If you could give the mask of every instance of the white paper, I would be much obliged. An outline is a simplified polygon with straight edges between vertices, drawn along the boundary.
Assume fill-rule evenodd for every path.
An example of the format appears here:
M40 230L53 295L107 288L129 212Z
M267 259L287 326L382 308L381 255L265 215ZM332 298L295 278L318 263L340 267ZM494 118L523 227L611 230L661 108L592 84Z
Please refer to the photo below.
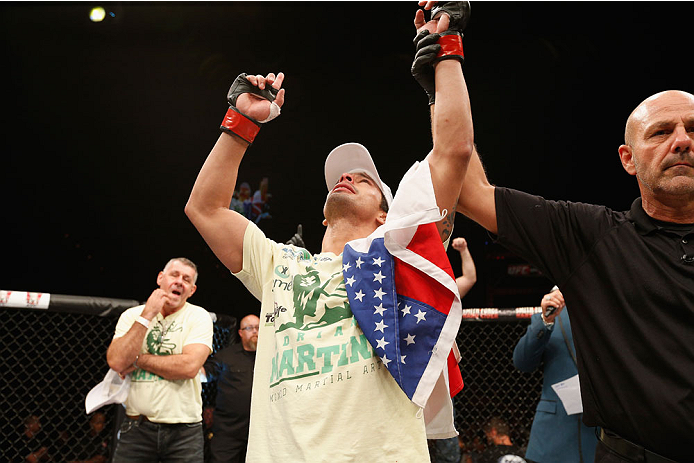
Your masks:
M576 414L583 412L580 390L579 377L576 375L568 379L554 384L553 383L552 387L559 397L568 415Z

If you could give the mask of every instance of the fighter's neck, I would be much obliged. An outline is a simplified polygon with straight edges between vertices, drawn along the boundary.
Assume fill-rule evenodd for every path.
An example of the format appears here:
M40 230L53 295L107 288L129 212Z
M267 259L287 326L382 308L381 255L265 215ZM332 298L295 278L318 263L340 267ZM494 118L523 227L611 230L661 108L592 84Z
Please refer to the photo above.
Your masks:
M357 224L347 221L340 221L328 224L322 243L322 247L321 252L331 252L337 255L342 253L346 243L353 240L369 236L377 227L373 224Z

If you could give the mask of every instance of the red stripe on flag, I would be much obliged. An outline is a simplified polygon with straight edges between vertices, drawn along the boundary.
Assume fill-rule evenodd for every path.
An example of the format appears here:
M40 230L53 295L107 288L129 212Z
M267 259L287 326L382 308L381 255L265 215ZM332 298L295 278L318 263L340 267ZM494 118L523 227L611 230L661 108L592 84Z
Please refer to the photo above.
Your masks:
M449 378L449 384L450 396L453 397L459 392L463 389L464 385L460 368L458 363L452 350L448 355L447 363Z
M446 288L421 271L397 258L394 258L395 287L400 295L421 301L435 308L439 311L447 315L454 300L454 295ZM440 237L434 223L419 226L417 231L407 248L425 258L454 278L454 275L445 251L442 245L432 245L432 242L440 243Z
M406 248L424 257L449 274L451 278L455 278L448 258L442 244L438 246L432 245L432 242L437 243L441 243L440 235L434 223L419 225L417 231Z

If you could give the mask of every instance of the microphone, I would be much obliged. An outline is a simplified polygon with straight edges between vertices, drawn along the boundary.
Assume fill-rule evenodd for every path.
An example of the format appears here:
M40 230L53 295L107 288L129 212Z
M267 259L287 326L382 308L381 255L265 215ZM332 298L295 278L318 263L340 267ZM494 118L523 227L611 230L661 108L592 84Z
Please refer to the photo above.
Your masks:
M544 316L547 317L553 314L558 308L553 306L548 306Z

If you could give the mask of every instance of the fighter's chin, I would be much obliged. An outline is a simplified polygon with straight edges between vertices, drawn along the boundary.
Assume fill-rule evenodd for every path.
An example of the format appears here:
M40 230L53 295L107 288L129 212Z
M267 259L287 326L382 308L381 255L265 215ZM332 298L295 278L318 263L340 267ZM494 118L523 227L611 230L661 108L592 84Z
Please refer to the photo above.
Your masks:
M332 192L327 196L324 208L324 215L329 222L331 217L345 215L343 214L356 206L356 196L352 193L339 190L338 191Z

